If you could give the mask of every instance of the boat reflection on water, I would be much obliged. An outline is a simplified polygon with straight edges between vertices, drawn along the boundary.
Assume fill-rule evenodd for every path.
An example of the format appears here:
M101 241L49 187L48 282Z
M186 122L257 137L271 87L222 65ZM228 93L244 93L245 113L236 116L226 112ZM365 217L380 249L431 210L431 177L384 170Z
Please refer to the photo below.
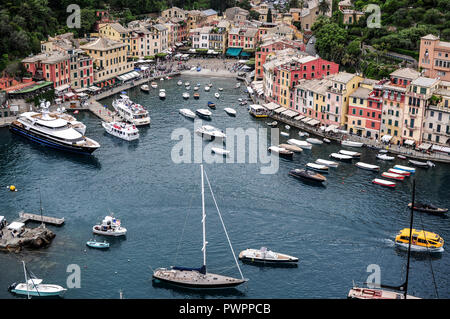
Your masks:
M257 262L253 262L249 260L246 260L242 259L241 261L243 264L250 265L262 268L298 268L298 264L296 263L281 263Z
M242 291L235 287L233 288L219 289L195 289L178 286L165 282L152 280L152 286L153 288L166 290L173 293L174 297L183 298L203 298L207 296L210 297L220 298L221 297L246 297L246 293ZM181 296L177 296L178 293Z

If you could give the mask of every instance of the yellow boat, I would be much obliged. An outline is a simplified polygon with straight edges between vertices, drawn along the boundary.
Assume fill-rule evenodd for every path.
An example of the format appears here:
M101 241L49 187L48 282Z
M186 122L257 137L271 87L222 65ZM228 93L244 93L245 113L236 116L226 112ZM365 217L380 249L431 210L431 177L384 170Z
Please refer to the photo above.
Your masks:
M249 108L249 113L253 116L259 118L264 118L268 117L267 113L265 108L259 105L250 105Z
M411 250L420 251L440 252L444 252L444 239L437 234L428 231L412 229ZM407 249L409 244L410 228L404 228L398 233L395 239L396 244Z

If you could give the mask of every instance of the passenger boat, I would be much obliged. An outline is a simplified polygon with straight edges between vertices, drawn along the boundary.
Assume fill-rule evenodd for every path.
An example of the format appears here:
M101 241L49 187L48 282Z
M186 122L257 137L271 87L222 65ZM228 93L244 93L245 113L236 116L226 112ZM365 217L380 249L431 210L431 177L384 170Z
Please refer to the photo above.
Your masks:
M230 108L224 108L224 110L228 115L232 116L236 116L236 111L234 109Z
M381 160L391 161L395 159L395 157L386 155L387 154L377 154L376 157Z
M42 284L43 280L37 278L32 274L27 269L24 261L22 261L25 279L25 283L14 283L9 286L8 289L9 292L19 295L26 295L29 299L31 296L42 297L60 297L68 290L58 285L50 284ZM28 280L28 276L30 277Z
M396 186L396 183L389 181L381 179L376 178L372 180L372 183L379 185L388 187L392 187L392 188Z
M327 180L324 176L317 173L313 171L304 169L294 169L289 172L289 175L305 180L310 181L322 183Z
M196 117L196 114L192 111L190 109L182 108L184 109L179 109L179 113L186 117L193 119Z
M102 122L102 125L106 132L116 137L129 141L135 140L139 138L139 131L135 125L134 124L130 124L123 122Z
M183 85L183 83L180 79L177 83L178 87L179 86Z
M341 143L342 146L354 147L358 147L358 148L363 146L365 144L361 142L356 142L348 140L345 140L341 141Z
M135 103L129 99L127 95L122 94L119 99L114 100L112 103L113 106L122 119L137 126L149 125L151 120L148 112L142 105Z
M337 162L321 159L317 159L315 162L315 163L328 166L328 167L337 168L339 164Z
M411 250L414 251L423 252L440 253L444 251L444 239L437 234L430 232L422 230L417 230L413 228L412 231L408 228L403 228L405 229L400 230L395 239L395 244L402 248L408 248L410 239L410 233L412 238L411 243Z
M166 97L166 93L165 89L160 89L159 93L159 97L162 99L165 99Z
M428 213L437 214L443 214L448 212L448 209L446 208L440 208L435 206L431 204L427 204L418 202L415 202L414 209L415 211L419 211ZM409 202L408 207L411 208L412 204L410 203Z
M207 120L211 120L211 116L212 114L209 110L205 109L197 109L195 113L201 118Z
M396 165L395 164L394 169L401 170L408 172L412 174L416 173L415 172L415 168L413 168L405 166L400 165Z
M268 122L267 125L271 127L273 127L277 126L278 122L276 121L271 121L273 122Z
M329 169L328 166L320 164L312 163L307 163L306 166L309 170L310 169L317 171L321 173L328 173Z
M149 93L150 89L148 85L146 84L142 85L141 84L140 89L144 92Z
M212 140L213 139L222 139L226 138L226 134L220 130L210 125L204 125L196 130L196 133L203 137L207 137Z
M207 272L206 257L207 246L206 235L206 215L204 189L204 174L213 198L214 196L209 180L201 164L201 185L202 207L202 216L201 220L203 227L203 244L201 250L203 254L203 265L199 268L183 267L159 268L154 271L153 276L153 280L156 282L164 282L170 284L187 288L204 289L220 288L221 289L235 287L247 281L243 276L229 239L228 242L240 274L242 278L235 278L227 276L210 273ZM216 203L217 212L223 225L223 222L220 211ZM228 239L229 238L224 224L223 228Z
M207 92L210 91L210 87L209 86L205 86L204 90Z
M228 150L226 150L222 148L212 147L211 150L211 152L217 154L221 155L226 156L230 154L230 151Z
M360 168L362 169L374 171L379 171L380 167L379 166L366 163L362 162L357 162L355 165Z
M184 99L189 99L190 95L188 92L184 92L182 95Z
M48 104L41 113L33 112L26 112L19 115L17 119L12 122L9 127L11 132L24 137L34 142L51 148L74 153L85 154L90 154L99 148L100 144L93 140L86 137L72 127L72 125L64 119L52 117L48 115Z
M112 216L106 216L103 220L101 224L95 225L93 227L93 233L95 234L107 236L122 236L126 235L127 229L121 226L121 221Z
M403 181L405 177L404 175L397 174L389 172L383 172L382 175L383 177L397 180Z
M350 151L344 150L340 150L339 153L340 154L351 156L354 158L359 158L361 155L361 153Z
M152 88L156 89L158 87L157 82L152 82L151 85Z
M342 161L351 162L353 158L352 156L351 156L337 153L334 153L330 154L330 156L331 157L338 160Z
M255 249L247 249L240 252L239 257L240 260L253 262L258 263L284 264L293 263L297 263L299 258L276 252L269 250L265 247L261 247L259 250Z
M215 109L216 107L215 103L214 103L210 101L208 103L207 101L207 106L212 109Z
M415 166L423 168L429 168L430 166L425 162L418 161L414 160L410 160L407 162Z
M293 145L287 144L282 144L278 145L278 147L287 149L288 150L292 151L296 153L300 153L304 150L301 148Z
M193 95L193 96L195 99L199 99L200 95L198 92L195 92Z
M250 105L249 108L249 113L253 116L257 118L263 118L268 117L267 113L265 108L259 105ZM241 103L243 103L242 101Z
M312 148L312 144L308 143L308 142L295 139L290 139L286 142L289 144L299 147L303 149L310 149Z
M388 169L388 172L391 173L392 173L405 176L406 177L410 176L411 174L410 172L403 170L392 168Z
M306 141L312 144L316 144L319 145L323 144L323 141L320 140L315 138L307 138Z
M326 138L324 138L323 141L324 142L328 144L332 143L330 142L332 141Z
M217 98L221 97L219 96L221 95L217 92L213 95Z
M93 241L91 240L92 241L87 241L86 244L89 247L99 249L106 249L110 247L110 244L107 242L106 241L102 242Z
M397 158L402 159L403 159L403 160L407 158L406 156L402 155L397 155Z
M275 146L270 146L268 149L269 152L277 154L281 157L290 158L290 160L293 156L294 152L286 149L284 148L279 147Z

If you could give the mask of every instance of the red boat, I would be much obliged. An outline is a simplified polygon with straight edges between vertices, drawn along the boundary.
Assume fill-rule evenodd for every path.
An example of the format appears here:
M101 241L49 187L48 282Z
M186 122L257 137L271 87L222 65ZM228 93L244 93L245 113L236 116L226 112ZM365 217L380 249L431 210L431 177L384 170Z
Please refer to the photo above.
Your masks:
M392 173L405 176L406 177L411 175L411 173L410 172L397 169L392 168L387 171L390 173Z
M394 182L388 181L381 179L377 179L377 178L373 180L372 179L372 183L377 184L383 186L390 187L394 187L397 185Z
M403 181L405 177L406 176L394 173L388 172L383 172L382 175L384 177L397 180Z

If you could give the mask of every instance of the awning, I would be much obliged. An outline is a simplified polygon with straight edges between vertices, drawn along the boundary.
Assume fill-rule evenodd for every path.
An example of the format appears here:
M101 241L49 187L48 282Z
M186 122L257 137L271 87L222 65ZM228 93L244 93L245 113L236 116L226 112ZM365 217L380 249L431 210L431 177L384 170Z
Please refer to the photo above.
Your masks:
M273 110L274 112L278 114L281 113L287 109L284 107L280 107L277 109Z
M308 117L303 117L305 118L301 119L301 121L306 123L307 122L311 120L312 120L312 119Z
M134 71L118 76L117 77L118 79L122 81L126 81L137 77L139 76L139 73L135 71Z
M65 96L70 98L74 96L75 96L75 94L71 92L67 92L66 94L65 92Z
M320 123L320 121L315 119L310 120L312 121L307 122L308 125L314 126Z
M238 63L244 64L248 62L248 60L239 60Z
M338 127L337 125L332 125L328 126L325 130L325 132L328 132L336 130Z
M449 153L450 155L450 147L441 146L437 145L433 145L432 148L433 151L443 152L445 153Z
M215 51L210 49L208 49L207 54L215 54Z
M290 118L293 118L297 116L298 114L299 113L292 110L285 110L287 111L282 112L282 114Z
M404 144L408 145L412 145L416 142L413 140L406 140L405 139Z
M427 149L431 148L432 145L427 143L423 143L417 148L424 150L429 150Z
M251 54L247 52L244 51L239 55L244 56L251 56Z
M73 90L77 93L79 93L84 92L89 90L89 88L88 88L84 87L86 88L81 88Z
M304 118L306 116L302 115L298 115L300 116L295 117L294 120L300 120Z
M62 85L55 88L55 91L60 92L65 90L69 88L70 88L70 84L64 84L66 85Z
M242 50L242 48L228 48L226 52L226 55L231 56L239 56Z
M150 68L147 66L142 66L139 68L143 71L147 70L148 69Z
M13 223L9 224L7 228L13 230L20 230L23 226L24 228L25 224L20 222L11 222Z
M268 102L270 103L263 104L264 107L269 110L272 111L280 107L279 105L273 102Z
M392 136L390 135L385 135L380 139L385 142L389 142L392 138Z

